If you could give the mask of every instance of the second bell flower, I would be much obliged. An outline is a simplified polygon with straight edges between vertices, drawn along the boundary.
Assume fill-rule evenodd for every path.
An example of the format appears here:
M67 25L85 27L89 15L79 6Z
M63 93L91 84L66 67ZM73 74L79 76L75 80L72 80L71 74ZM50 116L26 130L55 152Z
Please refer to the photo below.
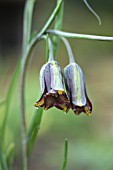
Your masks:
M87 95L85 84L84 77L82 70L78 64L74 62L72 63L71 63L67 66L66 67L64 71L64 72L66 87L69 99L70 99L70 104L72 109L75 113L75 114L79 115L82 112L86 113L86 115L90 115L92 110L92 105Z

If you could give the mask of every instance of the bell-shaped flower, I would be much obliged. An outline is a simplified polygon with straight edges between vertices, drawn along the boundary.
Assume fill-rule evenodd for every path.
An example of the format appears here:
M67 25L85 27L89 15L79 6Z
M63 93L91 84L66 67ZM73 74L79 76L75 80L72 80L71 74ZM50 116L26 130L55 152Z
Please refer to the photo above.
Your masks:
M34 106L39 108L42 107L46 110L54 106L59 109L65 111L63 112L67 112L69 110L70 104L64 89L64 83L62 71L57 61L54 61L53 58L47 62L41 69L40 74L40 82L42 94L41 98L34 104Z
M67 91L70 102L71 107L74 112L78 115L82 112L86 113L86 115L90 115L92 110L92 105L89 99L87 94L86 89L84 78L84 76L82 70L78 64L74 62L74 59L72 63L71 61L70 63L64 70L64 74L66 86Z
M87 94L86 89L84 78L83 72L82 71L80 67L75 61L72 51L72 50L68 41L66 38L62 37L62 41L63 41L66 47L68 53L69 59L69 65L64 69L64 73L65 81L68 97L70 101L70 106L73 111L78 115L82 112L86 113L86 115L90 115L92 110L92 105L89 99Z

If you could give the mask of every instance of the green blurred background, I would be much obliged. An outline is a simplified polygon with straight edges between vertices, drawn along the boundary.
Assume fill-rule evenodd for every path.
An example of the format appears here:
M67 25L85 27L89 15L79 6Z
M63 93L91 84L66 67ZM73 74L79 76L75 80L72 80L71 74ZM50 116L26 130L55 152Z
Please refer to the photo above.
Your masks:
M88 118L83 112L80 116L76 116L71 110L66 114L61 111L54 108L44 112L39 134L31 157L31 169L36 170L56 170L61 169L61 165L63 157L63 147L65 138L68 138L69 145L67 170L113 170L113 88L113 42L106 42L89 40L75 39L69 39L76 60L82 68L84 72L88 94L93 105L93 110L92 115ZM22 36L22 22L24 3L22 0L18 1L15 0L1 1L0 2L0 101L4 100L7 94L8 88L15 68L21 56ZM100 27L97 20L84 4L82 0L65 0L65 5L63 25L63 30L78 33L102 35L113 36L113 1L97 0L99 1L91 0L88 1L92 6L101 18L102 24ZM26 83L26 113L27 126L35 109L33 105L36 100L40 97L39 90L40 87L39 82L39 72L41 67L45 62L45 42L41 41L37 45L35 49L33 50L30 63L27 74ZM16 155L14 169L19 170L20 158L19 154L20 146L20 116L19 87L19 81L18 81L14 96L12 99L7 120L6 138L4 146L6 149L11 141L15 141L17 145L16 148ZM37 0L34 11L33 22L33 31L40 30L50 15L55 6L56 1L50 0L40 1L42 0ZM64 45L60 41L57 57L58 61L63 69L68 63L68 57ZM5 108L4 105L0 109L0 125L1 127L4 116L4 112Z

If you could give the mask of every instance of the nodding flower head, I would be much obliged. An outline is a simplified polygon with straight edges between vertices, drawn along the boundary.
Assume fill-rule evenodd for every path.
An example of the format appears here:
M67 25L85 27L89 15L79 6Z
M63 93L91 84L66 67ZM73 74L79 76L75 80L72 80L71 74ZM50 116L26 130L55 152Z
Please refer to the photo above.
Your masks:
M68 112L70 105L69 101L64 90L64 82L63 78L62 71L59 65L56 61L52 60L50 60L41 68L40 75L40 82L42 94L41 98L34 104L34 106L40 108L40 107L44 107L45 110L47 110L52 107L54 106L59 109L65 111L63 112Z
M86 89L84 78L83 72L82 71L79 65L74 62L71 63L67 66L66 67L64 70L64 74L66 86L67 91L70 102L71 107L74 112L78 115L82 112L86 113L86 115L90 115L92 110L92 105L89 99L87 94Z

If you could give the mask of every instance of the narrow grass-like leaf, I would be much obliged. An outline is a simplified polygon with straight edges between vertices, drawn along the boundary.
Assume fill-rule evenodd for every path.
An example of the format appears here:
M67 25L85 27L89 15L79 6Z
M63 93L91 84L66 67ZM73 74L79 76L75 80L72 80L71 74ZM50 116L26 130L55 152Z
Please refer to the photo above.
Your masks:
M2 150L0 146L0 163L2 170L10 170L8 168L6 159L4 153L3 154Z
M62 166L62 170L66 170L67 161L68 153L68 141L69 140L65 139L64 148L64 156Z
M33 146L35 140L40 127L40 125L42 117L43 112L43 108L38 108L40 109L35 110L32 117L27 131L27 135L28 147L28 153L31 153Z
M11 104L11 100L13 96L15 88L15 86L16 86L20 71L20 62L19 62L16 67L15 71L12 78L9 89L7 94L6 101L6 106L5 115L2 126L2 140L4 144L5 127L6 128L8 116L10 104Z
M83 1L87 7L93 14L97 19L99 23L100 26L101 24L101 20L99 16L92 8L87 1L88 0L83 0Z
M46 34L46 63L48 61L49 57L49 49L48 38L48 34Z
M26 0L24 14L24 19L23 24L24 22L23 31L23 52L24 52L30 40L31 33L32 21L33 12L34 4L36 0Z
M62 28L63 19L64 7L64 2L63 2L57 15L55 19L55 24L54 29L57 30L61 30ZM58 47L59 41L59 37L55 36L53 36L53 53L55 58ZM59 0L57 0L57 5L59 2Z
M28 148L29 146L28 151L28 155L30 155L32 151L34 143L35 143L36 138L38 134L39 129L39 125L38 127L35 127L32 133L31 140L29 143Z
M15 148L15 144L13 143L11 143L7 149L6 154L6 158L8 166L9 168L11 163L12 158L14 155Z

